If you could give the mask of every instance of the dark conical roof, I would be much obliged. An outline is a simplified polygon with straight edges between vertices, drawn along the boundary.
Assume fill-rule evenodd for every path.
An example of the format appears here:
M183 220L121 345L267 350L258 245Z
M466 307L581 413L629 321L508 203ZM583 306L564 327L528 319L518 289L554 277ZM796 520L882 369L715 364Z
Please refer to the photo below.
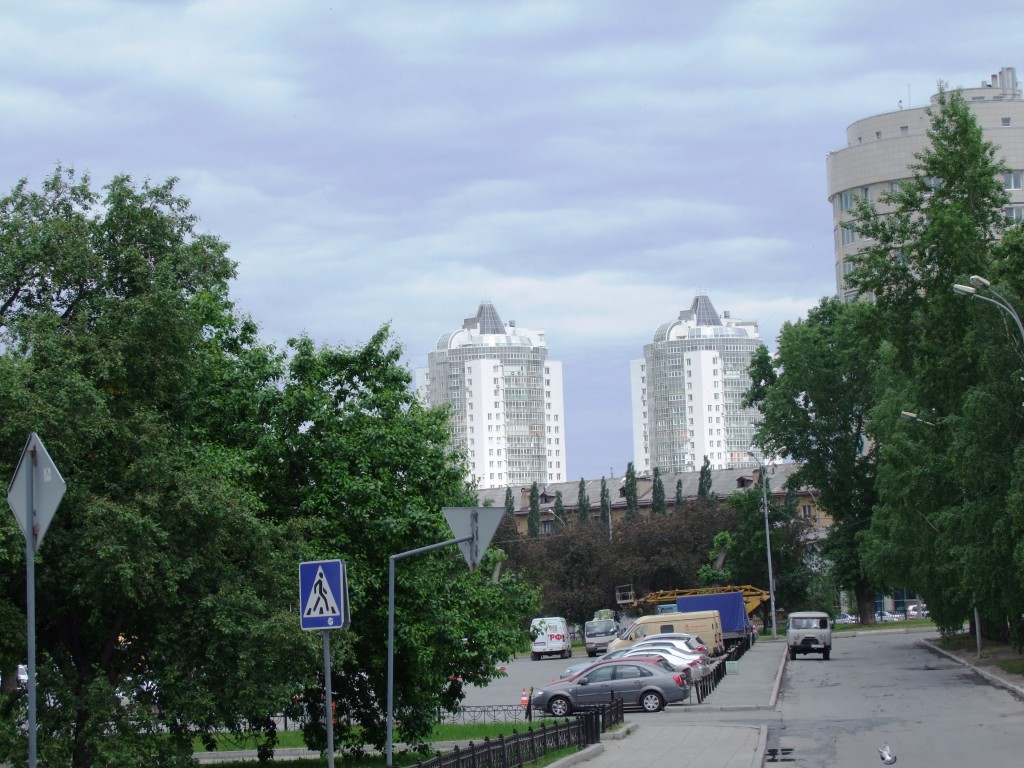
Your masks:
M504 335L506 332L505 326L501 320L493 304L489 301L485 301L480 304L477 313L476 318L480 334L487 334Z
M723 325L720 318L710 300L706 295L700 294L694 298L690 311L697 325L704 326L719 326Z

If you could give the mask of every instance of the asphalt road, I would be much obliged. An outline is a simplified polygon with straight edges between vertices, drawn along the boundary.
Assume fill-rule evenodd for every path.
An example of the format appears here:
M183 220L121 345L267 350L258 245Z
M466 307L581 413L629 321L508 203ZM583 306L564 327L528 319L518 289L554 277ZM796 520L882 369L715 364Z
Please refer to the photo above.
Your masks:
M795 661L787 661L776 708L750 711L725 711L699 705L667 709L666 716L688 724L768 725L769 763L776 759L794 768L858 768L882 764L877 749L888 743L902 768L962 768L969 766L1001 768L1024 765L1024 699L986 681L981 675L929 650L921 641L935 632L837 634L830 662L815 656L801 656ZM570 660L550 659L534 662L527 657L514 660L507 665L508 676L483 689L468 688L466 705L518 704L523 688L538 687L555 678L567 665L587 659L577 652Z
M837 638L830 662L808 656L787 663L779 700L780 721L770 727L768 745L793 761L789 765L840 768L881 764L877 749L888 743L901 766L947 766L1016 766L1024 763L1024 703L1004 689L989 684L980 675L928 650L920 642L924 633L895 634L875 632Z
M528 692L531 687L539 688L550 681L559 679L560 673L568 666L589 660L586 653L575 652L571 658L546 657L533 662L528 654L512 660L506 665L508 676L494 681L486 688L468 687L463 705L470 706L520 704L523 688Z

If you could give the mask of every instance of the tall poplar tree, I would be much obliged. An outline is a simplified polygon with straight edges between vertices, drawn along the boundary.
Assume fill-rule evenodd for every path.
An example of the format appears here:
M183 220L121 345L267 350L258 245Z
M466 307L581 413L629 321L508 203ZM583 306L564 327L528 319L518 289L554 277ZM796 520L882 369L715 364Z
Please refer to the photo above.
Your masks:
M968 283L971 275L984 275L1012 306L1022 307L1024 243L1019 226L1006 227L1007 182L1013 179L960 93L940 91L931 113L928 146L916 156L911 178L875 204L861 200L852 226L865 245L848 280L851 286L874 299L885 341L879 356L878 380L884 388L870 417L875 439L882 447L878 469L879 505L864 540L868 565L891 584L910 587L926 597L935 623L952 630L978 607L984 631L995 639L1009 634L1024 647L1024 550L1016 544L1024 534L1024 520L1015 500L1022 498L1019 479L1024 459L1018 447L1024 434L1021 389L1021 340L1013 319L992 304L953 293L953 285ZM899 418L902 410L916 412L932 426ZM982 288L977 295L993 298L992 293Z
M529 498L529 508L527 520L527 536L535 539L540 537L540 513L539 490L538 484L535 480L531 486Z
M577 509L581 521L590 521L590 502L586 488L586 480L581 477L578 488Z
M600 517L602 525L605 529L609 531L609 536L611 536L612 515L610 493L608 487L606 478L602 475L600 490Z
M663 515L667 512L664 486L661 478L659 469L655 468L653 474L653 485L652 490L651 515Z
M562 493L559 489L556 493L552 511L555 518L563 527L567 524L567 518Z
M625 480L626 517L630 519L637 518L639 511L637 491L637 478L633 462L628 462Z

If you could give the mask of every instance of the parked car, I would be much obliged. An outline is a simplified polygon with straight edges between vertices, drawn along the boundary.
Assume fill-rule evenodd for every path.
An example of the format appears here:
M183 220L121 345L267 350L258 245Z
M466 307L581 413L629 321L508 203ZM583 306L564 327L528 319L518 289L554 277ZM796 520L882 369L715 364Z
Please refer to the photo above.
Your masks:
M929 612L927 606L923 603L918 605L912 605L907 607L907 618L925 618L929 616Z
M656 647L665 647L676 650L685 655L694 655L699 656L707 663L709 656L706 650L695 650L689 645L687 641L676 639L649 639L635 644L633 648Z
M601 660L574 677L551 682L535 691L531 703L533 708L545 711L556 717L562 717L581 707L609 702L613 696L623 699L626 706L638 706L646 712L658 712L668 704L685 701L689 694L689 685L683 675L673 670L668 664L635 658L629 659Z
M879 611L875 613L875 618L877 622L894 622L903 620L903 616L897 613L886 611Z
M695 669L695 676L699 677L703 674L703 670L709 665L709 659L706 654L691 651L685 648L663 642L654 642L638 644L631 648L640 653L660 652L665 651L685 662L686 666Z
M619 658L631 658L652 656L659 656L667 661L678 671L685 671L688 681L700 679L707 673L708 667L702 658L682 655L672 649L662 648L642 648L638 649L630 648Z
M854 624L859 623L859 617L851 614L844 613L836 616L834 623L837 624Z
M658 633L660 634L648 635L643 642L659 640L683 640L691 650L697 651L705 654L710 655L709 649L699 636L682 633Z
M560 679L566 679L577 675L597 663L628 657L635 658L658 658L667 661L676 672L683 672L688 680L700 679L705 672L705 667L696 659L690 656L686 656L671 648L645 648L639 649L631 646L607 652L600 661L591 660L571 665L560 674Z

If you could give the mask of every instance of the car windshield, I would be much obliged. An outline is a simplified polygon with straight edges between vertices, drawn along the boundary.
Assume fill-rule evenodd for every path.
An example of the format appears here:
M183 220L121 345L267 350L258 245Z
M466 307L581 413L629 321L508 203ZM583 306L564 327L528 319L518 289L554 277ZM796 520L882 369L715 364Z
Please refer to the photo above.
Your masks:
M790 620L790 626L795 629L810 629L827 628L827 619L821 618L797 617Z

